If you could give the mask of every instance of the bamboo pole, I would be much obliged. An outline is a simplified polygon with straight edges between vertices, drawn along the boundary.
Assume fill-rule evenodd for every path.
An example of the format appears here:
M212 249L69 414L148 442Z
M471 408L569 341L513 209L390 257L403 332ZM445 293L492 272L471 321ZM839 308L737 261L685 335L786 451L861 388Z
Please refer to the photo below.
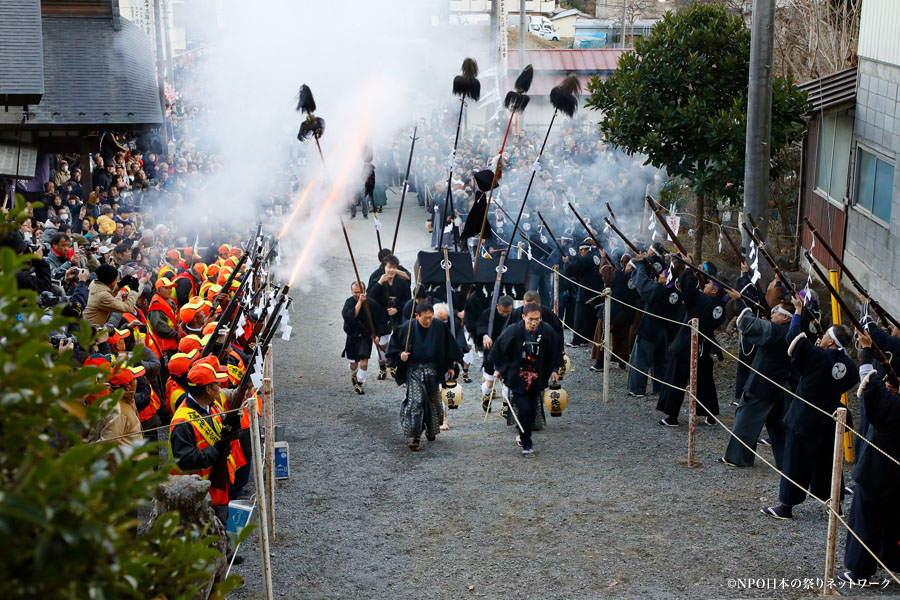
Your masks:
M835 412L833 416L836 420L833 457L831 491L829 505L830 506L826 546L825 573L822 594L826 596L840 595L830 583L834 572L838 521L837 514L840 509L840 498L842 478L843 456L843 440L845 432L847 409L841 406Z
M603 402L609 402L609 387L611 354L611 326L610 322L611 316L611 307L612 301L610 288L605 288L604 293L605 297L604 302L604 315L603 334L604 350L603 381L602 396Z
M263 415L266 429L265 444L266 498L268 510L268 518L267 523L270 536L274 537L275 453L275 429L272 353L267 351L263 364L264 377L263 382Z
M262 451L260 441L259 419L257 402L250 402L250 419L252 452L254 464L253 468L258 492L259 520L262 526L259 528L261 541L261 550L263 565L265 588L265 600L273 600L272 568L271 561L269 528L265 525L268 521L268 508L264 492L265 488L263 477Z
M690 375L688 409L688 429L689 435L687 467L692 468L700 465L695 461L696 408L696 400L698 385L698 349L699 345L698 338L699 319L694 318L690 320L691 339Z

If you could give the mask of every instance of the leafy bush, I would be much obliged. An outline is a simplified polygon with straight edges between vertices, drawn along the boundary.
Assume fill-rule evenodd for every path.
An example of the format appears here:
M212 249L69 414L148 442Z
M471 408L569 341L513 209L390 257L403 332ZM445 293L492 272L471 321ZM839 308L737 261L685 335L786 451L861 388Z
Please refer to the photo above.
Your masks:
M181 525L178 513L163 514L149 531L138 536L138 510L147 507L157 486L166 480L171 469L159 456L158 444L148 444L132 449L111 443L86 444L82 441L89 429L106 415L106 409L84 405L83 398L104 391L103 372L95 367L76 368L69 350L58 355L48 342L49 335L71 322L57 307L46 315L37 305L35 292L17 289L15 273L28 267L29 257L18 257L7 247L0 248L0 481L0 536L3 540L3 558L0 562L0 579L5 599L30 598L55 599L190 598L211 579L219 555L212 547L215 538ZM26 217L20 205L14 213L17 218L0 226L1 241ZM234 575L220 585L215 594L220 597L241 583ZM85 322L76 335L82 347L90 346L91 329Z

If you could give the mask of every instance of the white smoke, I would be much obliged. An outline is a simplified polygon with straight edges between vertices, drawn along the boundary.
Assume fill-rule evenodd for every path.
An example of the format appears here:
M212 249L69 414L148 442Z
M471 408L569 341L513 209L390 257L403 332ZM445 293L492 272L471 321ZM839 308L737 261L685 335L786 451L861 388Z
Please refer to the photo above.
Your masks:
M298 257L312 241L304 261L303 278L315 272L328 249L344 241L337 217L351 196L362 185L360 149L366 143L371 149L388 142L399 129L417 118L429 116L438 103L451 99L451 82L465 56L486 52L487 40L480 46L462 35L468 32L434 25L447 10L447 0L386 1L352 0L338 3L303 0L260 0L253 2L223 2L218 17L220 25L210 36L210 54L200 86L210 92L202 100L216 115L213 127L203 133L223 159L222 173L197 196L188 199L193 210L183 213L186 219L207 214L229 217L234 223L255 223L259 203L286 188L282 168L288 156L302 156L306 166L300 176L300 190L292 199L295 203L310 180L319 178L282 243L285 250L281 263L286 279ZM317 103L316 115L325 119L326 127L321 143L327 167L324 171L313 140L302 145L295 139L303 115L295 111L297 91L302 83L309 85ZM327 201L329 214L319 215Z

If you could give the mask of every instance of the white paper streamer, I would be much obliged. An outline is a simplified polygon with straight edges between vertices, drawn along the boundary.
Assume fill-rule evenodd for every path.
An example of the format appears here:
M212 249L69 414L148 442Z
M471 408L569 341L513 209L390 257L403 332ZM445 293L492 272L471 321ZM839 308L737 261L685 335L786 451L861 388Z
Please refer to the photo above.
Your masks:
M535 160L532 167L532 171L536 173L538 173L542 171L542 167L539 161L540 160Z
M293 328L289 325L284 325L282 328L282 340L289 341L292 329Z
M263 377L261 370L258 369L251 373L250 378L254 388L259 388L262 384Z

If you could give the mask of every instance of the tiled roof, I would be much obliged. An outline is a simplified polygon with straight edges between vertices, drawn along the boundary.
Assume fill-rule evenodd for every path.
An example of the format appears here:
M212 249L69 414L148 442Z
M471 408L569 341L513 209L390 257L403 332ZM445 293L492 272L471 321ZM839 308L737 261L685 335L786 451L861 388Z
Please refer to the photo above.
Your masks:
M597 72L605 71L610 73L617 68L618 59L625 50L621 49L545 49L541 50L525 50L525 64L532 64L536 74L542 71L550 71L567 72L576 71L580 74L597 74ZM519 73L523 65L519 62L519 50L509 50L509 70Z
M814 112L840 106L855 104L857 84L857 68L856 66L799 84L799 88L807 91L810 112Z
M42 55L41 12L40 0L0 0L0 105L14 105L35 104L39 102L44 91L44 79Z
M548 95L553 87L559 84L568 73L577 73L583 91L587 91L587 83L594 74L604 79L616 71L618 59L625 50L619 49L553 49L549 50L525 50L526 64L531 64L535 72L534 79L528 94L535 96ZM509 82L510 88L521 69L517 50L509 50Z
M32 108L34 115L27 123L32 126L95 125L99 127L124 127L160 124L162 119L151 41L139 27L125 19L120 20L121 28L116 31L109 16L88 17L82 16L44 15L43 20L43 33L45 93L40 104ZM85 71L86 56L89 60Z

